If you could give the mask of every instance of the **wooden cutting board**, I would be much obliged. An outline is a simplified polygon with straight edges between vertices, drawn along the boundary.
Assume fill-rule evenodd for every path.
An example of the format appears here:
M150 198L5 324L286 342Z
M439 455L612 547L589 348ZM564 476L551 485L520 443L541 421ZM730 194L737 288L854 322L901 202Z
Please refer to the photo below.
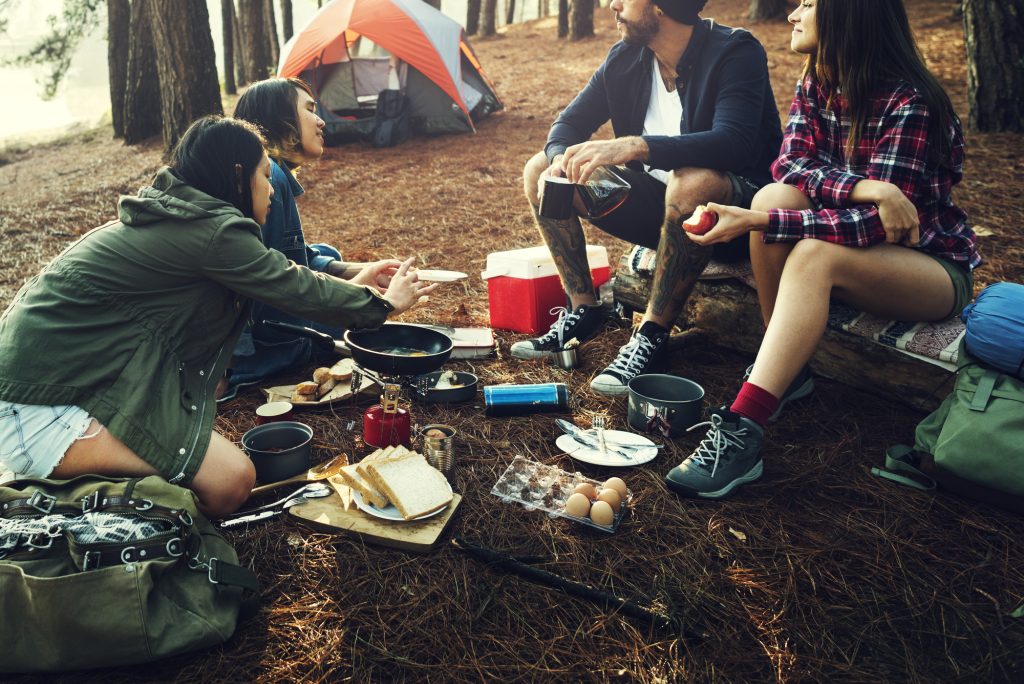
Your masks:
M306 503L288 508L288 514L301 523L320 531L333 533L348 532L356 535L366 542L419 553L429 553L441 543L442 537L451 524L462 497L456 492L448 507L438 515L421 521L402 522L385 520L371 516L359 510L352 498L349 488L336 476L327 480L336 489L337 495L310 500Z

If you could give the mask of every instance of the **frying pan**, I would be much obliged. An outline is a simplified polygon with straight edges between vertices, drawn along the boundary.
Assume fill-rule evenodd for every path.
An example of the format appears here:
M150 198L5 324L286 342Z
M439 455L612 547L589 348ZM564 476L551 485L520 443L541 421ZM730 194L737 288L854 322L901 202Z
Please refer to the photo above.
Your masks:
M397 323L388 323L375 330L348 331L344 332L344 342L338 341L329 335L311 328L267 320L262 322L267 326L310 338L321 348L341 354L350 355L357 364L364 369L384 375L411 376L424 374L437 370L448 360L453 348L452 338L435 329L417 325ZM427 352L421 356L412 356L387 353L387 349L406 348Z
M462 385L458 387L437 389L436 385L442 372L436 371L420 377L414 383L417 389L413 396L425 403L439 403L444 404L468 401L476 397L478 380L477 376L471 373L461 372L455 372L457 381ZM422 381L423 392L421 391L418 381Z

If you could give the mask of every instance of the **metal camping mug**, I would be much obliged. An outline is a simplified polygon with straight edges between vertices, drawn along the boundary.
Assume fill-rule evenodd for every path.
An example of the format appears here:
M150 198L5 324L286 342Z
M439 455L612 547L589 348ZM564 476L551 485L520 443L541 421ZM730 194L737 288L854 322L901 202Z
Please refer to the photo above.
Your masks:
M540 199L539 215L546 218L557 220L564 220L570 218L572 211L572 207L576 186L567 179L563 177L547 176L545 180Z
M576 347L567 347L555 351L552 358L559 367L564 370L571 370L577 368L579 364L578 353Z
M630 426L640 431L655 432L667 438L679 436L701 420L703 409L704 389L693 381L673 375L663 374L648 374L634 377L628 384L628 421Z
M287 401L274 401L259 406L256 410L256 424L261 425L274 422L290 421L293 420L293 407L291 403Z
M424 427L422 431L424 458L434 467L446 475L450 472L453 464L453 445L456 429L450 425L432 424ZM444 434L441 435L430 435L434 431Z

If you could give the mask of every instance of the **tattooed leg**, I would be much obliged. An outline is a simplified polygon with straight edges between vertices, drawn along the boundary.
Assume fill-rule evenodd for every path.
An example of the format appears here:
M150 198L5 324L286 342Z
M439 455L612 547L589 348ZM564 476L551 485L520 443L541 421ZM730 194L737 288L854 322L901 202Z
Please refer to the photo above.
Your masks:
M666 214L657 251L657 261L650 299L643 321L652 321L670 330L681 312L700 275L710 259L711 249L694 243L685 236L681 224L693 211L681 211L679 205L671 203L666 206Z
M597 304L586 251L586 238L579 219L576 215L564 220L550 219L539 215L537 207L533 207L536 222L542 236L551 253L564 289L568 295L574 309L584 304L590 305Z

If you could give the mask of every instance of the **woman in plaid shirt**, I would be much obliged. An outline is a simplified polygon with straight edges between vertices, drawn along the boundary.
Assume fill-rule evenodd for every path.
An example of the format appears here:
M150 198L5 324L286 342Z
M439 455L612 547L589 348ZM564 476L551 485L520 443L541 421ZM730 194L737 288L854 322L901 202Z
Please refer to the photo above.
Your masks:
M951 189L962 177L963 135L948 97L921 59L901 0L804 0L790 16L793 50L807 55L803 76L797 87L779 157L773 165L774 182L756 194L750 210L711 204L719 219L711 232L689 238L702 245L728 241L748 231L751 236L751 259L766 331L758 356L733 404L712 412L707 435L695 451L665 477L668 486L682 495L716 499L728 495L736 486L759 479L763 470L760 452L766 423L777 416L786 402L808 395L814 388L807 364L825 330L831 297L863 311L893 320L937 321L959 313L973 295L972 269L980 263L974 234L951 197Z

